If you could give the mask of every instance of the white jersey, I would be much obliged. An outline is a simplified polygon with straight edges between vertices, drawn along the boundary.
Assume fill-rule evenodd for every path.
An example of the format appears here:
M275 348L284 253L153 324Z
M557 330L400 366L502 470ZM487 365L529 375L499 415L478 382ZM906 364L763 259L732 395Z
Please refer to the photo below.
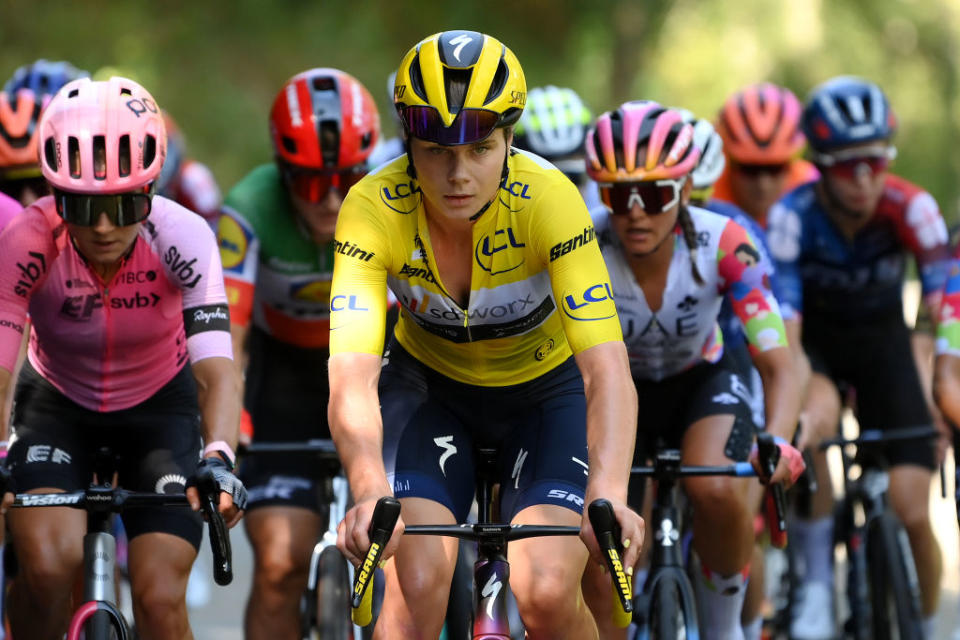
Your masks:
M698 284L693 277L690 251L678 229L674 239L674 250L660 308L652 311L631 269L605 208L595 209L592 214L601 248L608 270L634 379L659 381L679 373L701 362L718 362L723 354L723 337L717 321L724 294L730 295L735 314L741 319L752 351L760 351L787 344L778 306L769 288L769 273L764 265L752 257L758 255L754 244L745 230L727 217L696 207L689 207L697 234L696 262L704 284Z

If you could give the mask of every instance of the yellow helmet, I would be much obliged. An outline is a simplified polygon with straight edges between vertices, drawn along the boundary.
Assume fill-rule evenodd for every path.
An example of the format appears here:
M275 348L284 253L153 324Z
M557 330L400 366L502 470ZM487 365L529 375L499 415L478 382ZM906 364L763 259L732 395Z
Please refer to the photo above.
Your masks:
M411 136L445 145L464 144L485 139L495 128L509 126L517 122L526 103L526 85L522 69L513 52L495 38L473 31L457 30L435 34L421 41L406 54L399 66L394 87L394 103L406 131Z

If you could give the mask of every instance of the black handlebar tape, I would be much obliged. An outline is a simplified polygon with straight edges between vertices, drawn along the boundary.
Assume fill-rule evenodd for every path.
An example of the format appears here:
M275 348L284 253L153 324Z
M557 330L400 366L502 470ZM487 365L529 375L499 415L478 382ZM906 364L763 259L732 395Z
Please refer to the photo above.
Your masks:
M592 501L588 508L588 515L607 567L613 579L623 610L627 613L632 613L632 589L630 576L628 576L622 562L621 530L615 516L613 508L610 502L604 499L599 499Z
M369 549L355 576L351 605L355 608L359 607L365 593L378 565L384 549L391 536L400 514L401 506L399 501L390 495L378 500L373 513L369 534L371 542Z
M210 541L211 550L214 558L213 569L215 582L221 586L229 585L232 581L232 552L229 535L229 531L218 509L220 491L212 472L205 471L198 474L196 481L197 490L200 496L202 509L207 517L209 525Z
M768 479L773 476L780 459L781 453L771 434L762 432L757 434L758 456L760 463L763 467ZM779 484L775 484L770 487L773 495L778 527L780 532L786 531L785 512L785 500L783 487Z

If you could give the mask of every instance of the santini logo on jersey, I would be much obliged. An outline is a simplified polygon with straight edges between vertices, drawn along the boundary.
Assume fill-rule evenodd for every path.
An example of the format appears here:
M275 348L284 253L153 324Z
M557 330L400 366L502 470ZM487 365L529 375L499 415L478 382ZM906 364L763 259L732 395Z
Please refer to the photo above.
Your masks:
M596 236L595 227L591 226L584 228L583 232L564 242L553 246L550 250L550 263L561 257L582 246L586 245L595 240Z
M342 241L334 240L334 251L339 254L350 257L355 257L359 260L364 261L368 261L376 254L361 249L359 246L348 241Z

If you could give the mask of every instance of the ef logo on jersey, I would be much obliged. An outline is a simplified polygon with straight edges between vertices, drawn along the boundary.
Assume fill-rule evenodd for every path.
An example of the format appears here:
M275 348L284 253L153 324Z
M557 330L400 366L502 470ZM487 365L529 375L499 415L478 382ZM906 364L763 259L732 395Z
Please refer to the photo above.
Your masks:
M616 317L616 311L612 302L614 298L609 283L605 282L592 285L579 294L569 294L564 296L562 307L565 314L572 319L579 321L593 321L609 319Z

